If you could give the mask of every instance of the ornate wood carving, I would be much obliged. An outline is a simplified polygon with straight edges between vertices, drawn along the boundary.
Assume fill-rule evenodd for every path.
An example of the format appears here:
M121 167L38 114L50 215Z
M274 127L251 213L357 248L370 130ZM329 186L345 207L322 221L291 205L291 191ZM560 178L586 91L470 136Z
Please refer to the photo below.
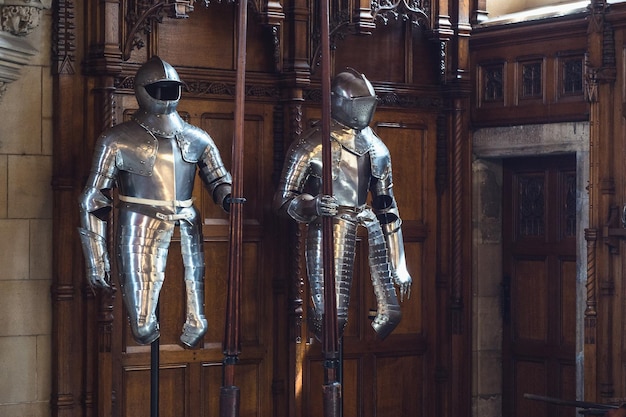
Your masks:
M464 137L463 124L463 114L464 110L461 100L455 100L452 116L453 131L452 132L452 158L452 173L451 177L452 183L451 196L452 194L452 235L451 239L452 247L452 274L450 308L450 312L452 323L452 330L453 334L458 335L464 333L463 322L463 275L463 252L464 248L463 241L463 234L464 230L462 213L464 208L463 187L463 176L462 172L463 162Z
M597 303L596 298L596 265L595 248L598 235L597 230L593 229L585 229L585 239L587 242L587 268L586 299L585 322L585 328L584 341L586 345L594 345L596 342L596 332L597 314L596 307Z
M331 50L336 48L336 43L344 38L349 34L370 34L375 27L375 21L378 20L385 25L391 20L397 20L410 21L413 25L431 29L431 15L430 0L372 0L349 0L348 2L335 2L330 19L330 32ZM314 1L312 11L313 19L312 48L313 53L310 62L313 73L320 62L320 32L318 3Z
M133 49L142 49L145 45L144 37L152 32L156 24L161 22L166 15L176 18L187 17L186 12L193 10L193 7L185 1L185 6L178 1L166 1L140 0L129 0L127 7L125 19L127 33L123 45L123 59L128 60Z
M415 93L411 92L391 91L386 91L381 89L377 89L379 107L385 107L403 109L418 109L434 111L440 111L443 107L443 101L441 97ZM321 90L318 88L304 90L304 97L306 101L317 103L321 103Z
M59 0L53 11L52 54L51 58L54 64L52 68L55 74L75 74L74 66L76 43L74 4L73 0Z
M519 209L518 207L519 216L516 227L520 237L537 236L542 236L545 230L544 217L545 197L544 178L530 175L522 175L519 180Z
M373 0L371 3L372 16L376 19L380 19L386 25L390 19L409 21L414 25L429 28L431 20L430 15L430 0Z

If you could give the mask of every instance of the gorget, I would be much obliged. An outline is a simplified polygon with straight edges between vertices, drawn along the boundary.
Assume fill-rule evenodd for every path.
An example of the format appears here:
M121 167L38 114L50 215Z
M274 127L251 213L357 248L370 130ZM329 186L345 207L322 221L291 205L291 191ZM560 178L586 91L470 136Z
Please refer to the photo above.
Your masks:
M358 156L363 156L371 149L372 145L370 138L362 134L362 130L357 131L340 123L333 120L331 128L331 137L335 140L346 150Z
M134 114L133 119L145 129L159 136L169 138L173 137L184 129L185 123L184 121L176 111L166 114L158 114L150 113L142 109L140 109Z
M361 157L369 152L372 175L379 179L385 179L389 173L390 161L389 152L385 145L369 126L357 131L333 120L331 128L331 136L342 148L355 155ZM333 159L335 163L335 169L337 163L341 158L333 146ZM337 174L333 173L334 179Z

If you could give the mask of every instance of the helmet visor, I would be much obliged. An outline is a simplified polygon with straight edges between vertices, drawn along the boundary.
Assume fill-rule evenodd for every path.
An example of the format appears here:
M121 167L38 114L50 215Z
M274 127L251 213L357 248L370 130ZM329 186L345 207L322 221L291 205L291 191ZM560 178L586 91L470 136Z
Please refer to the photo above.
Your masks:
M170 101L175 101L180 99L181 95L181 83L174 81L157 81L159 82L152 83L145 86L147 93L153 98L157 100Z
M375 109L377 105L377 96L368 96L366 97L357 97L350 99L352 107L351 113L355 122L355 127L359 128L363 128L367 126L371 122Z

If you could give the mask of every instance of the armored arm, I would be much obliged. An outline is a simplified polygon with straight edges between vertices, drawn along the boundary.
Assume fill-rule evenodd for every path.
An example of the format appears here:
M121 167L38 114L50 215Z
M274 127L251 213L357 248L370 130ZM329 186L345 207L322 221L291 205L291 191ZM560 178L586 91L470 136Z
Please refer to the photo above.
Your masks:
M319 153L321 149L305 137L291 146L284 164L278 188L274 200L274 209L280 214L285 215L301 223L308 223L321 216L333 216L337 214L337 200L332 196L317 194L321 189L321 178L316 174L320 169Z
M93 286L105 288L110 287L110 264L106 238L107 223L106 218L112 207L112 200L102 192L113 187L117 172L115 161L115 148L109 137L103 135L97 142L90 174L84 189L79 198L80 220L81 226L78 228L86 264L88 282Z
M231 175L225 167L222 160L218 148L209 137L209 141L198 163L200 170L199 175L208 191L210 192L214 202L222 207L225 211L229 211L230 207L230 201L232 181Z
M393 192L393 185L390 158L388 156L384 158L373 158L373 170L375 177L370 188L373 196L372 201L372 207L381 225L385 237L393 268L393 274L395 282L399 286L401 299L403 299L405 294L409 299L412 279L407 269L405 255L402 231L401 226L402 222ZM378 156L385 153L378 152Z

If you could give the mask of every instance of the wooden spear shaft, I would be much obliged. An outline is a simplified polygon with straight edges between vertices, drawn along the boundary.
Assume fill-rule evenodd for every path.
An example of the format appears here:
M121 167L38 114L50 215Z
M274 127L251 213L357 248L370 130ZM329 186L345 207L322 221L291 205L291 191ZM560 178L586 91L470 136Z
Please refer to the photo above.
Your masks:
M322 219L322 257L324 276L324 320L323 343L325 378L323 390L324 417L338 417L340 412L341 385L338 379L339 357L336 303L334 252L333 218L325 215ZM330 93L331 89L330 74L330 42L329 19L329 0L321 0L321 63L322 113L322 192L326 195L333 195L332 176L332 153L330 135L331 112L330 107Z
M238 417L240 392L235 383L235 368L240 350L240 309L242 265L241 250L242 245L243 207L244 200L243 191L244 123L246 53L247 21L247 0L239 0L237 22L237 37L238 35L236 78L236 93L234 119L234 134L232 146L232 187L229 217L229 256L228 287L223 348L224 353L223 370L223 385L220 392L220 417Z

